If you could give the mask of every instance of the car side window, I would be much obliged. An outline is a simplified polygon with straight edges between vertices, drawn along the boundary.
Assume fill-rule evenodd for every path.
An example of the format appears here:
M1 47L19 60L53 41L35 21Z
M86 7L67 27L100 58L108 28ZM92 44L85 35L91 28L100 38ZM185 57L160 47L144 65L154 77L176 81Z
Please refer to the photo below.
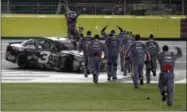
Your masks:
M39 49L43 49L44 47L44 41L42 40L38 40L37 43L37 48Z
M53 45L51 46L50 51L54 53L58 52L58 49L55 44L51 44Z
M23 46L28 48L35 49L36 48L35 43L33 40L27 40L29 41L25 41L23 44Z
M52 46L53 48L53 43L47 40L43 39L42 40L38 40L37 48L40 49L50 51L51 49Z

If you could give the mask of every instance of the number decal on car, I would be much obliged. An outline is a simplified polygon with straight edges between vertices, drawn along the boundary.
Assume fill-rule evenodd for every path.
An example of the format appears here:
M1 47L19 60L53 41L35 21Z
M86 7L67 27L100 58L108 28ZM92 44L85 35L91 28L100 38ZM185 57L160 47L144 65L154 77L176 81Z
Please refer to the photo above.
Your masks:
M49 57L51 53L48 51L41 51L40 54L40 56L38 60L38 63L47 63L49 61Z

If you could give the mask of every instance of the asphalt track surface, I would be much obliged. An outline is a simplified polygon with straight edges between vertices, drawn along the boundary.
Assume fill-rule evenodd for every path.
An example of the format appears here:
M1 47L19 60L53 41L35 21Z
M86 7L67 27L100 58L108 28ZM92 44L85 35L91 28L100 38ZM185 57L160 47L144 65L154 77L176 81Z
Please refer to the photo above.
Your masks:
M24 40L10 39L2 39L1 42L1 69L2 74L1 78L3 83L92 83L92 77L91 75L87 77L86 79L82 73L70 73L51 71L42 71L38 69L30 70L32 69L19 69L17 65L9 62L5 60L5 56L6 48L9 42L13 42L22 41ZM173 51L176 53L175 47L177 46L181 48L183 52L183 57L179 59L176 61L175 74L175 83L186 83L186 41L158 41L158 43L160 46L161 47L164 45L168 45L171 51ZM117 72L118 78L117 82L126 83L132 83L131 75L129 74L126 76L121 75L123 74L120 70L120 66L118 66L118 70ZM99 78L99 82L102 83L108 82L106 72L104 72L100 74ZM159 70L157 70L157 76L155 77L152 76L152 83L158 83L158 78ZM120 65L120 63L117 64ZM158 67L159 69L159 64ZM144 76L145 78L145 73Z

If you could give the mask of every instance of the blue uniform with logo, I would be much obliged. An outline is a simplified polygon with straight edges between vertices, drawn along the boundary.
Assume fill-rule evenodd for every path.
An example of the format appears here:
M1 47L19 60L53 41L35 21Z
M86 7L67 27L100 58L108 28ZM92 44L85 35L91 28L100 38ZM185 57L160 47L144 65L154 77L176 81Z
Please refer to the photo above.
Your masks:
M154 75L156 75L157 63L158 56L160 51L159 45L153 40L148 40L150 41L146 42L146 46L149 52L151 60L150 58L150 60L152 68L152 71ZM148 67L146 67L146 74L147 82L150 82L151 81L150 70L149 71Z
M159 89L161 94L163 94L163 92L167 92L168 93L167 96L167 103L171 103L173 102L174 88L174 73L175 63L176 59L182 57L182 50L180 48L176 47L177 51L177 54L174 54L174 52L168 52L170 51L165 52L161 52L159 55L159 59L160 69L161 72L159 78Z
M124 41L123 41L125 37L121 32L116 38L118 39L120 43L119 42L120 55L120 59L121 71L123 71L123 63L124 59L123 52L122 48L124 44Z
M121 52L123 53L123 57L124 59L127 51L130 47L135 41L135 39L131 37L125 37L122 41L123 45L121 49ZM123 72L125 76L127 73L127 69L130 73L131 69L130 60L122 60L124 61L123 64L124 62L123 68Z
M87 49L88 45L92 40L92 38L90 37L84 37L86 38L82 38L79 42L79 48L78 46L79 51L83 51L84 59L85 66L84 73L86 77L87 77L87 76L89 73L88 58L88 53Z
M97 39L95 39L90 42L92 43L89 43L87 49L88 53L88 57L90 70L93 75L93 79L94 83L97 83L98 81L98 77L100 72L100 68L101 60L102 52L106 53L105 54L106 57L107 50L104 44Z
M119 51L120 43L119 45L120 41L119 40L113 37L110 37L106 39L105 43L107 50L107 58L108 56L107 60L108 58L107 68L107 72L108 78L112 77L113 79L117 79L117 63Z
M131 59L132 65L132 77L135 88L139 88L139 84L138 82L139 78L143 78L143 70L144 64L146 60L150 60L150 57L145 45L146 44L144 44L141 42L137 41L133 43L127 51L126 54L126 58Z
M81 11L77 13L73 11L68 11L67 14L65 14L67 25L67 33L69 38L73 37L74 40L79 40L77 39L76 38L78 34L77 28L76 27L77 19L83 10L81 10Z
M123 41L125 37L125 32L127 31L125 31L120 27L117 25L117 27L120 31L119 35L116 37L120 42L120 59L121 71L123 71L123 66L124 58L122 50L123 44L124 46L124 41Z

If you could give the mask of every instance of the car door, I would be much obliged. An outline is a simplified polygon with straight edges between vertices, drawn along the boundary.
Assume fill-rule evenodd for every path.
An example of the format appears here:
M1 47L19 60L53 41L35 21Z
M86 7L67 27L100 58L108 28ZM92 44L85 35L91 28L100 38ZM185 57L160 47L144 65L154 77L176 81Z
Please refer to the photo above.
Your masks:
M43 40L38 40L37 46L37 50L39 53L38 59L38 63L43 65L47 67L49 69L51 69L57 66L58 64L58 60L57 49L55 45L55 42L52 41L47 39L41 39Z
M37 52L38 56L38 63L43 64L47 64L49 60L49 58L51 54L50 47L52 43L50 42L46 39L38 39L36 43L36 50L38 53Z
M38 52L36 46L36 42L32 39L30 40L25 41L22 45L25 50L25 51L27 54L27 59L31 62L33 63L37 61Z

